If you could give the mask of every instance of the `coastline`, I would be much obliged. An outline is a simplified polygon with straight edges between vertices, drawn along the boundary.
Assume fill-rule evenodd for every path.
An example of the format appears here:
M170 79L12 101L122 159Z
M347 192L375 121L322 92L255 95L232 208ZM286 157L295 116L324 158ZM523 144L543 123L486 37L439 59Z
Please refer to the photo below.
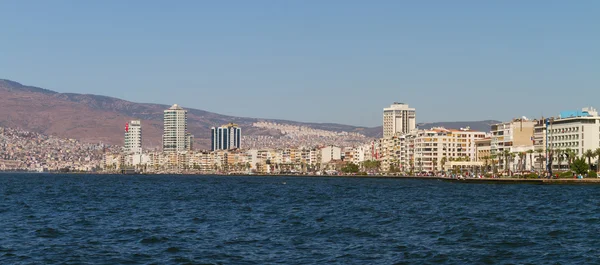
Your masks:
M80 175L92 174L101 175L111 175L134 176L153 176L170 175L193 176L227 176L250 177L295 177L318 178L360 178L383 179L409 179L436 180L454 183L485 184L501 184L505 185L516 184L547 185L600 185L600 178L570 179L563 178L561 179L547 179L543 178L539 179L507 178L468 178L460 179L435 176L408 176L386 175L327 175L305 174L224 174L208 173L204 174L200 173L150 173L128 174L109 172L26 172L20 171L14 172L4 171L0 171L0 174L38 174L61 175L69 174Z

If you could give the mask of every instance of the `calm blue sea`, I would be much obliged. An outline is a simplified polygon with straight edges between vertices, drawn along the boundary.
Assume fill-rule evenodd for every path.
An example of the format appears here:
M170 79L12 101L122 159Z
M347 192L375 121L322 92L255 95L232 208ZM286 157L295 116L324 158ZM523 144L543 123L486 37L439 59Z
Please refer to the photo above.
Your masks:
M67 175L0 174L0 264L427 264L600 264L600 186L505 185L450 183L434 180L285 177L146 176Z

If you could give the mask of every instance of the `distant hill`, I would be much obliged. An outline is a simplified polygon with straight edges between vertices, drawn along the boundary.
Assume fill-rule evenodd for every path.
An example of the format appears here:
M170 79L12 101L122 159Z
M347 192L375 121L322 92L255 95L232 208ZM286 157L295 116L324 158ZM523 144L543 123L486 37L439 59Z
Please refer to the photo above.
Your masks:
M122 144L124 125L132 119L142 119L144 145L148 148L158 148L161 144L163 111L171 105L141 103L137 103L111 97L98 95L67 93L61 93L33 86L27 86L11 80L0 79L0 126L19 128L40 133L91 142L102 142L110 144ZM198 148L209 148L210 127L233 122L242 126L245 135L278 135L278 131L268 129L252 127L253 123L259 121L267 121L331 131L340 131L360 133L368 137L378 138L382 136L382 126L370 128L331 123L311 123L269 119L229 116L196 109L186 108L188 112L188 129L196 138L195 143ZM441 126L449 128L459 128L469 126L475 130L489 131L489 125L498 121L476 121L472 122L447 122L419 124L420 128Z
M416 126L421 129L430 129L434 127L443 127L449 129L456 129L465 128L469 127L472 130L480 131L485 132L489 132L492 124L496 124L502 122L495 120L485 120L483 121L469 121L447 122L421 123Z
M0 79L0 126L19 128L41 133L94 142L100 141L111 144L122 144L123 132L125 123L133 119L141 119L143 124L143 133L144 145L150 148L159 147L161 143L163 111L171 105L137 103L106 96L69 93L61 93L37 87L23 85L13 81ZM196 138L196 146L203 148L209 147L210 127L233 122L242 126L245 135L278 135L277 131L252 127L253 122L266 121L302 126L331 131L357 132L369 136L376 136L376 132L369 128L330 123L308 123L291 121L228 116L197 109L186 108L188 112L188 129Z
M449 129L455 129L466 128L468 127L473 130L485 132L489 132L492 124L500 123L502 121L492 120L486 120L482 121L469 121L447 122L421 123L417 124L418 129L430 129L436 127L443 127ZM365 135L369 135L372 137L382 137L383 133L383 129L381 125L377 127L369 128L364 129Z

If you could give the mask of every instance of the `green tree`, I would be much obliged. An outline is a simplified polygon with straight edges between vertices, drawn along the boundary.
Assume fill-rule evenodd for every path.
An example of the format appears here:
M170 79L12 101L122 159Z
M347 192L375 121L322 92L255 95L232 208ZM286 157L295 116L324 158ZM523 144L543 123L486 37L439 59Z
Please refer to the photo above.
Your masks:
M553 157L556 157L557 161L558 168L559 168L560 170L563 159L563 155L562 157L563 150L559 149L555 149L553 152Z
M376 160L368 160L363 162L363 167L367 170L378 170L380 168L381 162Z
M389 173L396 173L400 172L400 170L395 164L391 164L389 169Z
M600 148L597 148L594 152L595 156L597 160L596 165L596 171L599 171L600 169Z
M585 151L583 155L585 157L588 159L589 170L593 169L590 167L592 166L591 163L591 159L596 156L595 155L594 151L593 151L589 149Z
M446 170L444 169L444 165L445 165L447 161L447 157L445 156L443 157L442 158L440 162L442 170L442 171Z
M588 168L588 166L583 157L579 158L576 158L571 165L571 170L577 174L584 174L587 172Z
M489 165L489 161L490 157L488 156L484 156L480 158L483 160L484 160L484 165L487 172L487 170Z
M492 171L493 173L497 173L497 166L499 162L498 161L500 160L497 160L497 156L496 154L492 154L491 156L490 154L490 158L492 162L491 165L492 163Z
M564 154L566 155L567 159L568 166L570 169L572 163L576 157L575 151L569 148L568 148L564 150Z
M341 171L345 173L355 173L359 172L359 166L353 163L347 163L343 168L342 166Z

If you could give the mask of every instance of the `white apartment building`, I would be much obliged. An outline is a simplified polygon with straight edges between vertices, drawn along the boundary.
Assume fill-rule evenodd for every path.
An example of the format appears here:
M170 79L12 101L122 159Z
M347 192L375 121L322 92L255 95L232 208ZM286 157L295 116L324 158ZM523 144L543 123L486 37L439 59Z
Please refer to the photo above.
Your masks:
M124 143L123 150L125 154L136 154L138 155L142 153L142 129L140 120L133 120L128 123L127 122L125 126L125 130Z
M458 130L454 129L437 128L433 128L428 130L418 130L414 139L414 157L412 162L412 166L416 172L431 172L443 170L442 164L448 163L452 160L461 160L464 162L476 162L477 153L476 140L483 139L486 137L486 133L472 130L466 128Z
M164 131L162 139L163 141L163 152L177 152L182 151L191 150L191 148L193 136L187 133L187 111L182 108L175 103L173 106L166 110L164 110Z
M410 109L408 104L395 102L388 108L383 108L383 137L388 138L393 136L396 134L406 134L410 132L416 128L416 115L414 107Z
M342 149L341 148L336 146L331 145L320 149L322 150L321 151L321 163L323 164L331 162L333 160L341 160L341 153Z
M584 108L580 111L563 111L558 118L551 119L548 129L548 147L554 153L553 168L558 168L558 157L564 150L569 149L573 150L576 156L580 157L588 150L595 150L600 147L600 117L595 109L591 108ZM597 159L593 158L592 163L595 163ZM563 168L566 164L563 161Z

